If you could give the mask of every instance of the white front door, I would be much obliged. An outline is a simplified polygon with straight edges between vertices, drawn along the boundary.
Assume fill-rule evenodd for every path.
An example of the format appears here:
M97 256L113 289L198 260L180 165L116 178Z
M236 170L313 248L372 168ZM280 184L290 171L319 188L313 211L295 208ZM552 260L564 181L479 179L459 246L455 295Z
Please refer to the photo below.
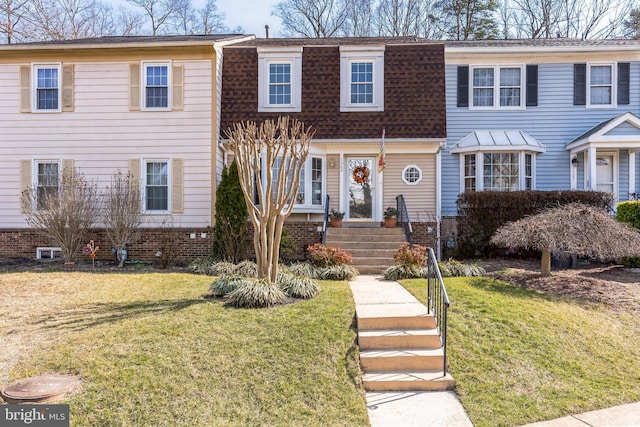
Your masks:
M376 161L375 157L347 157L345 171L346 175L345 180L346 186L345 201L346 211L345 220L373 220L376 210L376 191L375 187L376 179Z
M605 192L616 193L617 184L616 186L615 161L615 155L612 153L598 153L596 157L596 190Z

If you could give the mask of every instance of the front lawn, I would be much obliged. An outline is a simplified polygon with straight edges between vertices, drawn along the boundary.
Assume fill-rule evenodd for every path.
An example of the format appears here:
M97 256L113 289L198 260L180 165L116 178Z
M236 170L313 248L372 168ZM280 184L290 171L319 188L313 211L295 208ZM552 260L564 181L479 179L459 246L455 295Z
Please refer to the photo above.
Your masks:
M449 334L448 349L450 370L456 381L456 391L475 426L515 426L564 416L640 400L640 319L637 311L627 310L612 311L609 307L527 290L487 278L450 278L444 280L452 303L449 318ZM424 303L426 280L407 280L401 283Z
M80 374L84 382L83 390L69 400L72 424L76 426L209 426L216 425L367 426L368 422L365 400L358 386L358 355L352 323L354 310L351 294L346 282L321 282L322 293L316 299L268 309L251 310L226 308L221 301L202 299L213 278L186 274L102 274L57 272L0 274L0 309L12 314L0 318L0 340L5 342L13 362L0 363L0 378L5 382L44 372Z

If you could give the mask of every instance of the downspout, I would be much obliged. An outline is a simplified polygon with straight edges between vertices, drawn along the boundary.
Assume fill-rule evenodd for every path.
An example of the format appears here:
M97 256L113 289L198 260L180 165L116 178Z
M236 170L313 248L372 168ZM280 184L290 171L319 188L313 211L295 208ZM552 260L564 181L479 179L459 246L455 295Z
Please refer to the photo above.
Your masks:
M228 166L228 150L223 142L219 142L218 146L221 150L223 153L223 166Z
M441 259L441 193L442 195L441 186L441 152L446 142L442 142L436 154L436 256L438 261L442 260Z

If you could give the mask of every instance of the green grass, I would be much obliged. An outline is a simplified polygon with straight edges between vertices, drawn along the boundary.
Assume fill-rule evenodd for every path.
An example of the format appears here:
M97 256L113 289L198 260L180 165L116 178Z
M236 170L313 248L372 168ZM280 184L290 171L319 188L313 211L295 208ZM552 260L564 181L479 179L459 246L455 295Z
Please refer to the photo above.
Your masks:
M589 411L640 400L640 320L631 313L615 313L603 306L581 303L574 300L537 293L485 278L452 278L444 280L450 298L448 351L450 370L456 381L456 391L475 426L514 426ZM403 285L424 302L426 280L415 279L403 281Z
M70 403L72 426L212 426L216 425L341 426L367 426L368 422L365 400L359 386L358 354L352 322L354 311L350 290L345 282L321 282L322 293L314 299L266 309L235 309L225 307L221 301L202 299L211 281L210 277L185 274L101 274L71 273L0 275L0 291L12 289L12 298L32 298L33 304L48 304L39 314L23 320L28 328L54 341L48 344L44 342L12 370L11 377L15 379L38 373L51 372L80 374L84 382L83 390L65 403Z

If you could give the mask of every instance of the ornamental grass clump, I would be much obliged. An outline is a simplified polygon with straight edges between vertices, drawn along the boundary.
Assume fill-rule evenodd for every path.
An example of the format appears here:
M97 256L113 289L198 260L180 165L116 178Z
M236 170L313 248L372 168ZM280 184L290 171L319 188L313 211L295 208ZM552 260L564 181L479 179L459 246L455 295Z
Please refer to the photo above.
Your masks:
M423 277L421 275L421 268L415 265L395 265L386 269L384 273L384 278L387 280L391 280L396 281L406 279Z
M261 308L273 306L287 302L287 297L277 284L272 283L267 279L259 279L255 280L243 280L243 283L236 289L227 294L227 304L237 308Z
M287 268L288 271L295 275L319 279L318 272L319 269L315 267L311 264L307 262L300 262L289 265Z
M235 290L242 284L246 281L243 277L236 275L222 275L214 280L210 286L209 291L211 296L218 297L222 297Z
M214 259L209 257L197 259L190 263L187 269L190 273L206 275L210 270L212 265L216 263Z
M216 276L223 275L230 275L235 274L236 265L230 262L222 261L220 262L216 262L210 265L206 273L204 274Z
M277 279L278 284L284 293L293 298L309 299L313 298L319 294L320 290L319 286L309 277L299 276L293 274L280 272Z
M355 278L359 273L357 269L350 265L346 265L338 265L328 266L317 270L318 279L327 280L351 280Z
M483 276L487 273L482 267L476 264L466 264L459 261L452 259L442 262L438 263L439 267L442 277L478 277Z
M257 265L254 261L245 260L236 265L234 271L235 274L245 277L258 277L258 270Z

